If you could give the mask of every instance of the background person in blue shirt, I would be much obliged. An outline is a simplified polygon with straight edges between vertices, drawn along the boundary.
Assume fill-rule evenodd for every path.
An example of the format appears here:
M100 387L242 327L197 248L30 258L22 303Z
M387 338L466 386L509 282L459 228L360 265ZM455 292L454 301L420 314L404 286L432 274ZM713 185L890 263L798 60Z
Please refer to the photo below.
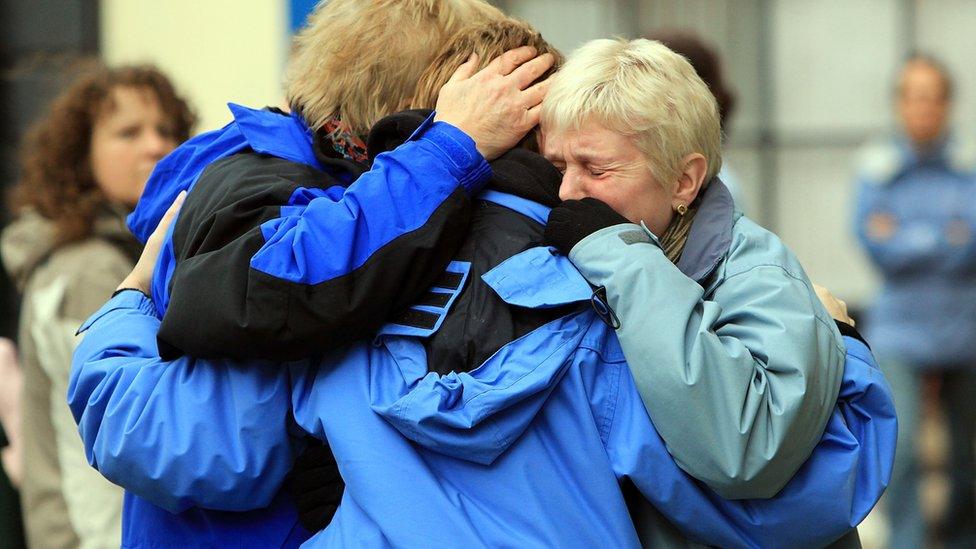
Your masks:
M926 56L914 56L905 63L898 81L896 100L901 132L865 148L859 168L855 228L859 240L883 279L883 286L865 324L867 335L893 388L899 419L899 444L893 476L886 501L892 530L890 539L892 547L919 547L925 543L925 530L919 502L917 445L922 383L927 376L939 379L939 396L949 424L951 493L945 524L946 546L972 547L976 542L976 502L974 494L976 410L970 401L976 392L976 373L973 368L976 347L976 179L976 145L948 132L948 117L952 96L951 78L942 64Z

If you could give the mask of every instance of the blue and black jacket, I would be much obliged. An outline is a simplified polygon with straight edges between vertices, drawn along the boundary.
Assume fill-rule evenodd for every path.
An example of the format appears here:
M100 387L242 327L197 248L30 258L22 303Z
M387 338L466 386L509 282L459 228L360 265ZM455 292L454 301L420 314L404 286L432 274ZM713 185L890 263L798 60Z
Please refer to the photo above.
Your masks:
M142 200L129 219L130 230L145 242L168 205L182 189L192 190L170 232L158 263L151 294L164 318L158 335L161 355L286 360L303 358L366 335L403 310L436 281L456 253L470 220L471 194L480 191L492 172L467 135L447 124L425 121L395 155L380 155L369 171L351 162L325 156L316 145L317 138L298 116L231 105L235 120L221 130L201 135L183 145L160 163L150 179Z

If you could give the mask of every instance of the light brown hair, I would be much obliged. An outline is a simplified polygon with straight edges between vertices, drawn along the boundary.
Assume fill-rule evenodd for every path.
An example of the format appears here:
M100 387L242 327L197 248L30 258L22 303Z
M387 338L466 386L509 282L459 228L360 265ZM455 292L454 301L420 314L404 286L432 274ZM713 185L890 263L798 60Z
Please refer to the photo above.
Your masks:
M550 69L537 80L545 80L562 65L563 55L543 39L541 35L527 23L511 18L504 19L469 26L457 32L439 52L421 76L411 101L411 108L434 108L441 88L461 65L466 62L472 53L477 53L479 60L478 70L485 67L494 59L506 51L523 46L533 46L539 55L549 53L556 57L556 61Z
M20 149L22 174L11 192L11 200L14 212L30 208L54 222L58 243L64 243L84 238L91 234L98 209L108 202L94 178L90 163L90 149L92 133L99 116L112 106L112 91L120 86L150 91L159 103L160 109L171 125L174 141L181 142L187 139L196 121L196 117L185 100L179 96L166 76L152 65L130 66L111 69L96 65L79 76L70 87L54 100L44 116L33 125L24 138Z
M319 129L330 117L337 116L355 133L365 135L376 121L402 107L409 98L422 71L429 65L435 54L452 34L465 25L504 17L500 11L481 0L332 0L320 3L309 19L308 25L296 36L294 52L285 77L286 98L291 109L302 115L311 129Z

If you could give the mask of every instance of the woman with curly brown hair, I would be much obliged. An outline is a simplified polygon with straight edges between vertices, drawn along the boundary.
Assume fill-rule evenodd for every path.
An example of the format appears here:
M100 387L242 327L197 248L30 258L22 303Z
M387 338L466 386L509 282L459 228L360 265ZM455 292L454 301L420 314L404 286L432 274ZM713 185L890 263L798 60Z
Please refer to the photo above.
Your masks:
M108 482L89 466L65 397L76 328L109 297L117 284L130 271L142 247L125 228L124 218L137 202L156 163L188 137L196 118L164 74L149 65L109 69L100 67L86 73L53 102L46 115L35 124L22 143L22 175L11 196L19 218L4 231L0 248L4 263L24 295L19 338L24 381L22 401L23 469L22 496L28 540L32 547L119 547L123 490Z

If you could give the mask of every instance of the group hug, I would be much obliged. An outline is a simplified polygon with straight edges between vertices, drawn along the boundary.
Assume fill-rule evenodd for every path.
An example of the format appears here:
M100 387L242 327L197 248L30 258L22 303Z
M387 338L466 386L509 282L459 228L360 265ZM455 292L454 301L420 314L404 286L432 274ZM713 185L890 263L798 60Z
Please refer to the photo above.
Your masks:
M856 527L880 498L890 478L897 427L890 390L866 343L828 294L823 304L799 261L778 237L741 214L721 180L722 132L715 98L686 59L652 40L594 39L565 57L528 25L479 0L333 0L320 4L296 38L285 81L287 108L230 105L231 123L188 140L156 164L127 226L145 246L134 268L107 302L80 327L66 394L91 466L124 489L123 547L859 547Z

